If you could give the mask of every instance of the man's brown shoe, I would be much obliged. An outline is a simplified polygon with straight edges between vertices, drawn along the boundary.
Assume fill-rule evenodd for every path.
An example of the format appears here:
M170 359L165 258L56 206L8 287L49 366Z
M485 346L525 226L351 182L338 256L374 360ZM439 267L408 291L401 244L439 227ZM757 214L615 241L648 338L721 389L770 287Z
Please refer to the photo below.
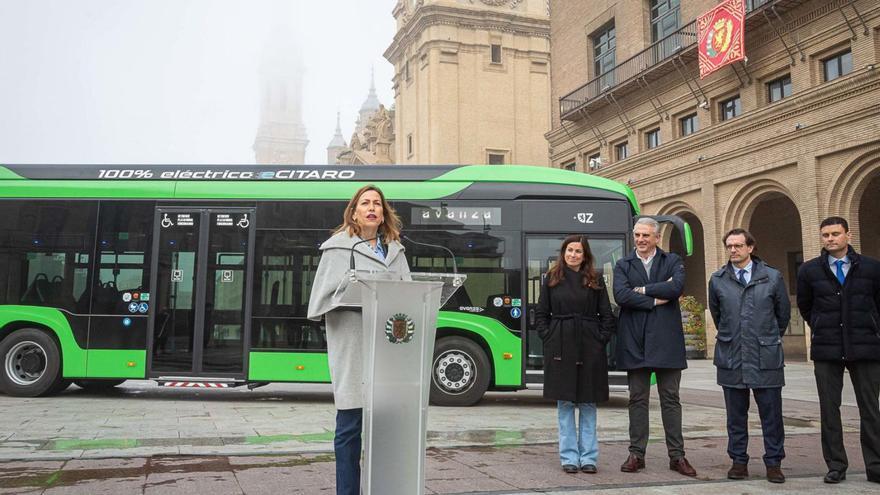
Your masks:
M690 464L685 457L682 457L674 460L670 460L669 468L683 475L691 477L696 477L697 474L695 470Z
M633 473L645 468L645 463L644 459L639 457L632 453L630 453L626 461L622 464L620 469L622 472Z
M782 471L780 466L766 466L766 476L768 481L772 483L785 483L785 477Z
M727 474L727 478L733 480L743 480L748 478L749 476L747 464L743 464L733 463Z

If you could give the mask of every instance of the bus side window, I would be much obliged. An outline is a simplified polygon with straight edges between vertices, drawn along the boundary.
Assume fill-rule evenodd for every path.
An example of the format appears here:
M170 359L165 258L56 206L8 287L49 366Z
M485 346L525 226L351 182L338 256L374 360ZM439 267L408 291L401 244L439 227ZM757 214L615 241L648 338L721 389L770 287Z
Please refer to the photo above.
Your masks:
M253 311L251 341L251 349L319 350L326 350L326 339L321 323L306 319L310 290L320 255L318 247L329 235L328 231L322 230L258 229L256 236L253 291Z
M55 307L74 313L78 311L78 300L88 296L89 263L94 237L97 203L93 201L57 201L5 200L0 202L0 274L5 282L0 293L0 304L20 304Z
M151 297L149 285L151 261L152 236L155 202L102 201L100 210L90 312L92 316L89 333L89 349L143 349L146 345L148 317L142 313L133 314L128 306L133 302L154 305L157 299ZM159 335L166 315L157 314L155 331ZM123 317L129 322L128 326L120 325Z

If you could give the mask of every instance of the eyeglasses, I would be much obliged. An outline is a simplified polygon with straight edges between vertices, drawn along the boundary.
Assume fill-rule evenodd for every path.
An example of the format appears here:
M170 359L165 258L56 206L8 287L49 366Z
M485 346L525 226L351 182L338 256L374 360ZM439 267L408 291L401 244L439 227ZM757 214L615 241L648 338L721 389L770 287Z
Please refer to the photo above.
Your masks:
M738 250L742 249L747 245L743 244L728 244L724 247L729 250L734 249Z

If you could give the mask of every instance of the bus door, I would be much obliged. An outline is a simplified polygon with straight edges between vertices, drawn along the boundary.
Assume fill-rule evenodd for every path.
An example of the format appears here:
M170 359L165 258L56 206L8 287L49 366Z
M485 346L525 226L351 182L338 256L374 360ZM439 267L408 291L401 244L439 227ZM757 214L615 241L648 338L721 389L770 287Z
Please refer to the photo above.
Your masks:
M151 275L152 301L146 302L150 312L148 343L148 376L152 378L194 377L233 380L242 380L246 377L248 344L250 332L251 298L255 221L253 208L172 208L158 207L155 216L154 254Z
M532 386L543 383L543 343L537 333L537 324L536 311L544 279L549 268L556 263L561 245L567 234L526 235L526 289L525 299L526 321L526 350L527 354L526 371L526 384ZM600 236L589 234L583 234L587 236L594 259L596 269L610 288L614 263L623 256L625 245L625 235L611 236ZM613 365L613 356L609 353L609 365ZM609 290L609 296L613 305L613 297Z

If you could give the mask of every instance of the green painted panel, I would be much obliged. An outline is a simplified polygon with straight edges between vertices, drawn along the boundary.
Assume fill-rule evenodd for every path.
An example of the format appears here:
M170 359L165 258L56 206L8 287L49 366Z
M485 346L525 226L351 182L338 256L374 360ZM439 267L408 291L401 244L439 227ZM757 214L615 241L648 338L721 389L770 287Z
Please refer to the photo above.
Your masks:
M29 324L38 324L48 328L55 333L61 345L63 369L63 377L81 377L86 376L87 353L76 342L68 322L60 310L52 308L32 306L2 305L0 309L0 329L9 324L21 322Z
M24 178L4 167L0 166L0 180L17 179L24 179Z
M175 182L167 181L104 181L82 180L28 180L5 184L0 190L0 197L7 198L73 198L77 199L94 198L144 199L159 199L173 197ZM202 184L203 188L208 189L211 184Z
M307 199L318 200L323 199L348 200L357 190L368 182L322 182L238 181L214 181L209 183L203 182L178 182L175 194L175 198L188 199L209 199L213 198L234 199ZM444 197L458 192L470 185L470 182L456 182L446 181L438 183L428 182L408 182L392 181L372 183L381 189L388 199L434 199Z
M494 380L496 386L522 386L522 368L523 360L521 339L511 333L509 329L495 319L467 313L463 313L440 311L438 318L438 327L451 327L473 332L483 338L490 347L492 360L494 365ZM503 353L512 353L512 359L504 359Z
M146 350L121 350L95 349L87 351L87 378L119 378L142 379L146 377Z
M452 181L475 182L516 182L570 185L599 189L617 193L629 199L635 214L639 214L639 207L633 191L627 186L609 179L593 175L545 167L516 165L492 166L471 165L454 169L429 182Z
M248 379L252 381L320 382L330 382L330 376L327 355L322 353L270 352L262 352L254 351L249 354L249 366ZM297 369L300 365L303 369Z
M325 199L348 200L355 191L367 183L355 182L318 182L224 181L197 182L147 181L47 180L28 180L8 184L0 190L0 197L11 198L78 198L161 199L171 198L186 199L212 199L235 200L264 199ZM380 182L374 183L380 187L389 199L436 199L456 193L467 187L471 183L443 181L438 183L422 182L416 186L411 182Z

